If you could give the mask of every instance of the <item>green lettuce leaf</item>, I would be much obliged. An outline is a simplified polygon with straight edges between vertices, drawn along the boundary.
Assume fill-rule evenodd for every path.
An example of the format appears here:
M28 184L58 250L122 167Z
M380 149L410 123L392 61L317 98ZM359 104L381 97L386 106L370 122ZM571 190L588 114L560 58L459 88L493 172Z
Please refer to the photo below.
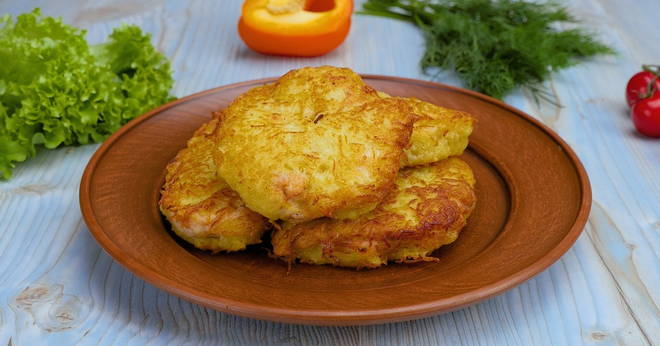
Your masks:
M35 155L39 146L51 149L63 146L84 144L102 141L131 119L173 98L169 94L173 83L170 66L166 58L151 45L149 34L144 34L137 26L123 26L114 30L107 42L100 45L90 46L85 39L85 31L62 23L60 19L41 16L39 8L29 13L20 15L14 20L8 15L0 17L0 74L0 178L9 179L16 162L21 162Z

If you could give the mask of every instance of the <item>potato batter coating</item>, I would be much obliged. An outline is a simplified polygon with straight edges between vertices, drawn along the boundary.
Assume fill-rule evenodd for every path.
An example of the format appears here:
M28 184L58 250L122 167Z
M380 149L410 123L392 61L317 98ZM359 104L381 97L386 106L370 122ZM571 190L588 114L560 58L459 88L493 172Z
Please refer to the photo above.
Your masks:
M160 209L172 225L173 232L196 247L204 250L221 251L235 251L244 249L247 245L261 242L261 236L269 227L267 220L260 215L246 208L240 198L217 174L217 169L213 156L216 149L214 135L220 120L215 118L199 128L188 142L187 147L181 150L166 168L166 180L161 192Z
M402 166L414 166L437 162L449 157L462 154L468 144L468 137L472 132L474 119L467 113L445 108L414 98L404 98L412 106L414 114L418 117L414 125L410 141L411 145L405 151L402 162Z
M375 208L393 187L402 158L404 148L408 146L414 118L410 105L400 98L380 98L376 91L364 83L360 77L349 69L325 66L290 71L273 84L253 88L239 97L225 110L217 138L219 174L240 196L248 207L272 220L302 222L325 216L339 219L354 218Z
M474 120L471 115L467 113L442 107L414 98L399 97L410 105L417 118L414 124L409 147L405 149L401 165L405 167L420 165L436 162L451 156L460 155L468 145L468 137L472 133ZM378 91L379 95L384 98L390 98L388 94Z
M375 268L391 261L402 262L437 261L428 255L441 246L453 242L457 237L474 207L476 200L474 189L475 180L470 167L459 158L450 158L434 164L404 169L400 171L395 188L375 210L354 220L335 220L327 218L319 219L296 225L284 224L281 230L276 230L273 235L272 242L275 255L289 261L298 259L302 262L313 264L331 264L337 266L364 268Z

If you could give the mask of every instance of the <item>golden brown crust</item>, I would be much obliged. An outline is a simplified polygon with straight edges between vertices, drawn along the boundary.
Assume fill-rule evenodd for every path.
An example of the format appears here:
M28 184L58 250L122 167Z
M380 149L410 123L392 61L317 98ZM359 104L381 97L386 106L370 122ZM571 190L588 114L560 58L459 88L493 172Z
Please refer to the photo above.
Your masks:
M454 241L463 227L476 202L474 191L474 178L468 165L459 159L451 158L431 165L405 169L400 172L396 182L396 187L375 210L354 220L334 220L326 218L295 225L286 223L282 229L273 233L272 241L275 255L290 261L297 259L303 262L315 264L330 264L340 266L373 268L385 264L389 261L408 262L436 260L428 255L439 247Z
M356 74L349 70L327 67L295 69L281 77L276 83L254 88L239 97L226 109L217 139L219 174L241 197L249 207L272 220L280 219L288 221L302 222L324 216L335 218L354 218L373 209L392 188L399 168L404 148L408 146L414 117L407 102L397 98L383 99Z
M404 150L404 155L401 162L402 167L422 165L440 161L446 158L462 154L468 144L468 138L473 129L474 119L470 114L463 112L442 107L414 98L408 98L398 97L406 102L411 108L416 117L410 140L410 146ZM382 98L391 98L388 94L381 92L377 92Z
M319 244L325 244L320 258L307 258L308 262L367 267L377 266L390 260L403 261L432 260L427 251L454 240L465 221L464 210L457 206L472 203L463 183L457 190L447 181L418 180L439 173L437 169L426 168L398 170L400 166L422 165L460 154L467 144L473 120L469 115L411 98L390 97L371 88L350 70L329 67L292 70L273 84L254 88L237 98L225 112L216 114L212 120L198 129L187 145L168 166L160 203L161 210L179 236L202 249L234 251L260 241L261 236L270 226L266 218L247 208L247 203L271 218L287 220L285 231L277 233L281 240L288 233L298 234L292 244L302 245L303 252ZM324 240L313 246L305 246L305 240L314 244L313 235L329 227L334 230L336 239L329 243ZM445 163L431 166L443 167L445 175L452 170L468 171L450 160L452 169ZM369 247L355 246L364 234L368 236ZM356 221L321 219L298 225L293 225L322 216ZM401 205L399 200L412 197L415 207ZM290 258L308 256L291 252L282 256ZM473 178L453 172L464 182ZM227 176L237 192L220 175ZM279 249L286 247L286 241L279 241ZM402 186L413 181L418 185Z
M185 240L202 249L216 251L235 251L243 249L250 244L260 243L262 234L269 228L266 219L245 207L241 199L217 174L217 169L212 155L216 152L214 137L219 121L215 116L211 121L201 126L187 143L187 147L181 150L166 168L166 180L161 192L159 204L161 211L170 222L175 233Z
M405 98L417 117L411 137L411 146L405 150L402 162L402 166L413 166L427 164L440 161L448 157L460 155L468 145L468 138L473 129L474 118L467 113L445 108L414 98Z

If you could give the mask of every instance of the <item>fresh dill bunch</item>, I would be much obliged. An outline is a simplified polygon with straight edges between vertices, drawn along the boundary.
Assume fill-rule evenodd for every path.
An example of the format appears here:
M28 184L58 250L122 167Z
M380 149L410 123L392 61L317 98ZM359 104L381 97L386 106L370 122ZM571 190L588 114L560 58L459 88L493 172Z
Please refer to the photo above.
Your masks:
M363 5L362 14L388 17L412 22L422 30L426 41L426 50L421 61L422 68L426 74L433 68L453 69L469 88L500 99L519 85L536 91L552 72L578 63L580 59L600 54L614 54L613 50L595 39L591 33L577 28L562 30L558 29L559 23L577 23L564 7L554 2L534 3L526 1L498 0L369 0Z

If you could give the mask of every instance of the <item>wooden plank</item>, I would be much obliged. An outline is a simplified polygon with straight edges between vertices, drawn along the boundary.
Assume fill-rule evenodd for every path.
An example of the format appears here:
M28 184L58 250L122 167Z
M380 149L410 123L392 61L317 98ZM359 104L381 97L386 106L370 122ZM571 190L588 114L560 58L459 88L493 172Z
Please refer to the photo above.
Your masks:
M660 216L660 144L633 134L622 97L624 84L641 62L650 62L660 56L660 30L655 30L660 3L648 0L634 6L615 0L582 0L569 5L619 51L618 57L604 58L555 74L551 86L564 108L538 107L523 91L512 94L505 101L536 116L561 134L576 150L591 177L595 202L588 227L573 249L548 270L524 284L500 296L462 310L412 322L360 327L309 327L258 321L220 313L185 302L153 287L127 272L99 248L81 221L78 208L77 189L81 173L96 145L45 152L17 168L13 180L0 183L0 322L0 344L165 344L197 343L206 344L320 344L372 345L395 344L520 344L648 344L660 340L658 257ZM328 64L346 66L360 72L429 79L419 71L418 60L423 51L423 39L412 25L378 18L355 16L351 36L339 50L320 58L302 59L264 57L247 50L238 38L234 24L239 12L240 1L135 1L62 1L0 2L1 13L21 13L39 4L46 15L62 15L66 21L88 29L90 41L100 42L121 22L135 23L152 34L157 47L172 59L176 79L175 94L181 96L223 84L277 75L299 66ZM442 82L460 85L448 72L440 76Z

